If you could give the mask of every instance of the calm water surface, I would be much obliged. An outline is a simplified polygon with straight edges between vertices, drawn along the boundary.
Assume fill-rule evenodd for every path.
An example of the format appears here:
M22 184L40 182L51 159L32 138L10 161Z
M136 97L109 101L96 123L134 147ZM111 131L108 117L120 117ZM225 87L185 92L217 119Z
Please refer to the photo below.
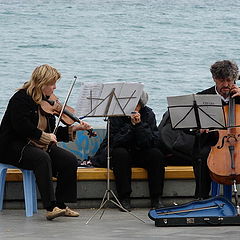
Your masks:
M231 0L227 1L217 0L174 0L84 0L66 1L62 0L42 1L5 0L0 2L0 106L0 120L5 110L8 100L15 90L28 80L33 69L38 65L48 63L57 68L62 74L56 93L63 102L75 75L78 79L68 103L75 107L81 82L96 82L129 81L143 82L150 97L148 105L153 108L159 122L167 106L165 97L193 93L211 86L212 82L209 70L210 65L217 60L230 59L240 64L239 46L240 26L240 2ZM86 120L100 125L103 120L94 118Z

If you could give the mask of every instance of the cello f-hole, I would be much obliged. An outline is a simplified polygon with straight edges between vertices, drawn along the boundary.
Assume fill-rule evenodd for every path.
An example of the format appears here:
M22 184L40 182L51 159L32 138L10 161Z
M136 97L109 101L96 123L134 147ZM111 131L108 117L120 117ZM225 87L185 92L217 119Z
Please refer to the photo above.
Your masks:
M224 141L227 137L228 136L224 136L222 139L221 145L216 147L219 149L221 149L224 145Z

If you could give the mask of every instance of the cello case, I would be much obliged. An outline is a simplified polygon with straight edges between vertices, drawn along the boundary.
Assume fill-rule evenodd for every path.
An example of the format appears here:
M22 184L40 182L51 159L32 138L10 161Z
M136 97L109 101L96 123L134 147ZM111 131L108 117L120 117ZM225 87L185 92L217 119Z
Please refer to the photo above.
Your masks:
M155 221L155 227L166 226L189 226L206 225L210 226L223 225L240 225L240 216L238 216L237 210L234 204L223 197L218 196L204 200L199 200L190 202L182 205L151 210L149 211L148 215L151 220Z

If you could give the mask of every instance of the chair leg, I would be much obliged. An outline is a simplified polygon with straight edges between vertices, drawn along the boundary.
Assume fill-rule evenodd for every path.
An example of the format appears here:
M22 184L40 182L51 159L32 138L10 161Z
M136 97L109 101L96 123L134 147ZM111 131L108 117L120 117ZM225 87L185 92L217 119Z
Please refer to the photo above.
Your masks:
M1 168L0 171L0 210L4 209L3 208L4 193L5 183L7 168Z
M212 196L218 196L220 193L220 184L219 184L214 181L212 181Z
M37 212L37 203L36 184L35 176L33 172L34 171L19 169L22 171L23 179L23 185L25 204L25 209L26 215L27 217L32 216L34 215L32 214ZM3 208L4 190L6 178L7 168L11 168L18 169L17 167L11 165L5 164L0 164L0 210L4 209Z
M33 216L33 186L32 175L31 171L27 170L22 170L23 174L23 180L24 190L25 206L26 216L28 217Z
M224 197L230 201L232 200L232 186L230 185L223 185L223 191ZM216 183L217 182L212 181L212 196L216 196L220 195L220 184Z
M232 185L225 185L223 186L224 192L224 197L230 201L232 201Z
M33 172L31 173L32 177L32 194L33 198L32 196L33 204L33 213L37 213L37 197L36 186L36 182L34 173Z

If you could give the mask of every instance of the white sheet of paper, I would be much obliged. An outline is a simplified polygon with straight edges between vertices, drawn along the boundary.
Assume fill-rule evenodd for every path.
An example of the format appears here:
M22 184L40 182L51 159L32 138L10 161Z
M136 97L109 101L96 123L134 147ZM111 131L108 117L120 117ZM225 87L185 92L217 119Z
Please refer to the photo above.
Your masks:
M96 116L104 116L102 115L110 116L114 115L114 111L117 101L116 103L116 98L113 96L111 100L108 96L111 93L113 89L116 97L117 96L118 97L121 91L122 86L126 83L124 82L107 82L109 83L104 83L103 86L100 97L99 104L100 104L96 110L95 115ZM108 101L112 101L111 102L108 108ZM123 114L122 112L121 114Z
M225 122L221 99L218 95L198 95L193 94L189 95L186 95L170 97L167 97L167 99L172 126L174 128L198 128L195 113L193 107L194 99L198 107L198 112L200 120L200 128L204 129L205 128L221 128L225 126Z
M103 85L102 83L95 83L89 82L87 83L82 83L81 86L78 99L77 102L76 107L75 109L78 115L78 116L83 117L87 115L88 116L94 116L95 112L95 110L93 110L97 105L99 101L98 99L99 99Z
M134 111L137 104L140 98L144 85L141 83L136 83L132 82L128 83L124 82L108 82L106 83L82 83L79 94L78 101L76 105L76 110L77 114L81 117L92 116L96 117L105 116L129 115ZM111 93L114 89L114 96L110 97Z
M199 115L202 129L203 128L221 128L220 124L224 127L226 126L222 104L220 96L216 95L195 95L195 99L197 104L199 107Z
M135 109L138 103L143 90L144 84L140 83L130 82L131 83L124 84L121 89L121 91L118 97L118 101L119 103L120 104L116 103L114 111L115 115L122 114L123 114L123 111L127 115L131 115L132 112L136 110Z
M195 114L192 108L193 99L193 95L185 95L181 96L167 97L167 99L169 110L172 126L174 128L196 128L197 126L196 121Z

